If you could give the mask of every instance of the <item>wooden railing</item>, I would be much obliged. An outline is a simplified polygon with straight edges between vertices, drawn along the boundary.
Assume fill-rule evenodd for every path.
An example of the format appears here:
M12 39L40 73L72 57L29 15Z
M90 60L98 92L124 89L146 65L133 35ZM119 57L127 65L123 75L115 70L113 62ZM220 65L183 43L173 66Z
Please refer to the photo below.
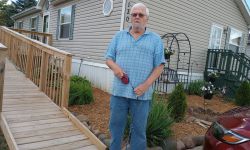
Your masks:
M3 96L3 92L4 80L5 64L5 59L7 55L7 48L3 45L0 43L0 112L2 112L2 108Z
M27 78L34 82L40 89L42 91L46 94L58 105L62 107L68 107L69 87L71 68L72 56L71 54L42 43L38 41L30 39L24 35L18 33L5 27L0 27L0 42L1 42L8 47L8 56L11 61L15 64L17 68L25 74Z
M40 32L30 31L21 29L17 29L11 28L10 29L15 31L19 33L27 36L28 37L36 40L49 45L51 46L52 44L52 34L44 33Z

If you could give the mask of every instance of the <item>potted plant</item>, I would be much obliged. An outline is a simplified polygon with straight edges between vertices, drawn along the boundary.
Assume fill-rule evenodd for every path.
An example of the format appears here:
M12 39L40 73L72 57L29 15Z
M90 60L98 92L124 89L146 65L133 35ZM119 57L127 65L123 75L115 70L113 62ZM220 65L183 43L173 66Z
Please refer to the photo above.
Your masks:
M164 51L165 59L169 59L171 55L173 55L175 51L173 50L169 47L170 48L164 48Z
M213 71L214 72L210 72L208 75L208 81L214 83L217 77L218 79L219 75L218 73Z
M203 94L204 99L210 99L208 100L212 99L214 92L214 85L210 82L206 83L205 84L202 88Z

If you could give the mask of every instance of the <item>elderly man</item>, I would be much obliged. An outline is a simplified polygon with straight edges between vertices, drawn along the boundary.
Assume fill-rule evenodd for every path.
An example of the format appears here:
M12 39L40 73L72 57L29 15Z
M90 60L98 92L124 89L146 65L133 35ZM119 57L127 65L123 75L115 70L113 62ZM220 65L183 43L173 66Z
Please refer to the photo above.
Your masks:
M146 150L146 131L147 119L150 107L150 101L152 97L153 90L152 85L159 76L163 70L165 61L164 57L163 46L161 39L157 34L149 31L146 27L149 16L149 10L143 3L136 3L131 10L131 18L132 26L128 29L117 33L112 40L108 48L106 55L106 63L113 72L115 76L114 78L112 94L110 102L111 111L110 120L111 141L110 148L112 150L120 150L125 126L127 121L128 114L130 113L131 117L131 122L130 129L131 135L130 146L132 150Z

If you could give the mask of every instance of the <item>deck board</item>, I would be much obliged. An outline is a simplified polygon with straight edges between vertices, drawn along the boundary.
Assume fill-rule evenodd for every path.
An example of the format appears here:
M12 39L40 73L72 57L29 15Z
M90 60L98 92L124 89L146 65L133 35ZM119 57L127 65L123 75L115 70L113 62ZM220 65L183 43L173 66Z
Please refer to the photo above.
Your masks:
M56 104L51 101L49 97L39 90L39 89L35 84L25 77L25 75L19 71L7 60L6 66L4 82L3 105L2 119L4 122L7 129L3 133L8 133L6 136L11 138L7 138L8 145L12 145L10 149L15 149L15 144L19 150L58 150L83 149L94 150L98 149L97 146L92 143L89 137L88 137L79 129L74 124L63 112ZM13 144L9 144L10 141Z

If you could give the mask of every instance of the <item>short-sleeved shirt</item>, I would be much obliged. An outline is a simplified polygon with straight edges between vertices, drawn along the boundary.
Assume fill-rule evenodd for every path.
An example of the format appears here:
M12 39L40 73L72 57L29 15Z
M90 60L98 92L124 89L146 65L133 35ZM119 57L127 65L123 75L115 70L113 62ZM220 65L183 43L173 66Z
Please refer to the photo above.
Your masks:
M143 83L144 83L151 74L154 68L161 64L165 64L164 51L163 44L161 40L160 36L153 32L148 31L148 28L136 41L130 33L129 29L117 32L113 38L107 50L106 55L106 59L111 59L122 68L123 71L128 75L129 79L129 84L123 84L120 79L116 76L114 77L113 84L112 95L135 99L137 99L136 95L134 92L134 88ZM153 91L152 84L149 88L142 96L138 97L139 100L151 100Z

